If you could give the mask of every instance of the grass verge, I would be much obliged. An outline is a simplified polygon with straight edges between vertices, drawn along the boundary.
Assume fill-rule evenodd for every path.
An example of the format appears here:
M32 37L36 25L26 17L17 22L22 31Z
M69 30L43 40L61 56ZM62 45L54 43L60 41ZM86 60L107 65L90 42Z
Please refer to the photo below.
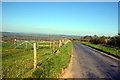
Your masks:
M42 64L38 64L39 67L36 69L37 70L33 72L33 77L36 78L55 78L60 74L61 70L66 68L69 64L71 56L72 50L72 45L70 41L69 43L68 43L60 48L58 52L54 54L53 55L51 58L47 58L46 61L45 60Z
M113 48L106 46L93 44L89 42L79 42L90 47L94 48L98 50L106 53L111 55L120 59L120 49Z

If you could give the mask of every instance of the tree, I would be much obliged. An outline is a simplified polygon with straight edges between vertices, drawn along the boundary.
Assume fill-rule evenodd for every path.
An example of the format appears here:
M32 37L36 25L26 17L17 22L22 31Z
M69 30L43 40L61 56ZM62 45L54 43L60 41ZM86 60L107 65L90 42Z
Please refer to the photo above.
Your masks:
M119 47L120 49L120 36L115 36L111 38L107 43L107 44L112 46Z

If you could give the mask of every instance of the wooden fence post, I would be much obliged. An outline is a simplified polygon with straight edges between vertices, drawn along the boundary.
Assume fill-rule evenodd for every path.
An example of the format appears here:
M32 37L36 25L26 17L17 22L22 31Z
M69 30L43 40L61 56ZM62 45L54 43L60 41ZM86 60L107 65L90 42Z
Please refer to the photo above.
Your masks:
M34 50L34 71L36 68L37 62L36 51L36 43L33 44Z
M50 49L51 47L51 40L50 42Z
M14 38L14 42L15 50L17 45L17 40L15 39Z
M61 40L59 40L59 49L61 46Z
M52 53L54 53L54 40L52 43Z

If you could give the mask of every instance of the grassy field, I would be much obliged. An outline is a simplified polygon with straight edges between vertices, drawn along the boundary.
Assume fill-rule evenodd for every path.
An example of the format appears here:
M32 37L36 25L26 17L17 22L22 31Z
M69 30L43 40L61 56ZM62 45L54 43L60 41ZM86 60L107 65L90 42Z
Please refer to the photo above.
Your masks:
M10 46L14 44L10 42L3 42L2 45L2 67L3 73L2 77L5 78L39 78L37 77L44 78L54 78L58 76L58 75L61 71L63 69L67 67L70 61L71 53L72 47L71 42L70 42L65 45L64 45L61 47L59 49L56 53L52 53L52 49L48 47L43 48L45 47L39 48L37 50L37 66L36 70L33 70L33 49L31 48L18 48L16 49Z
M114 56L120 58L120 49L113 48L106 46L93 44L89 42L79 42L83 44L91 47L104 52Z

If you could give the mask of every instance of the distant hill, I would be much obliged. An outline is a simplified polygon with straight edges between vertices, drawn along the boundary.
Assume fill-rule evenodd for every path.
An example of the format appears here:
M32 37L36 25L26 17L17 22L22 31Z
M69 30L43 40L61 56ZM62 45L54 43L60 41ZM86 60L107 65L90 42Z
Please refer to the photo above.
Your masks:
M15 39L22 40L57 40L65 38L71 39L75 38L74 39L80 38L80 36L73 36L63 35L59 35L45 34L36 34L32 33L34 34L30 33L20 33L6 32L2 32L2 40L11 40Z

